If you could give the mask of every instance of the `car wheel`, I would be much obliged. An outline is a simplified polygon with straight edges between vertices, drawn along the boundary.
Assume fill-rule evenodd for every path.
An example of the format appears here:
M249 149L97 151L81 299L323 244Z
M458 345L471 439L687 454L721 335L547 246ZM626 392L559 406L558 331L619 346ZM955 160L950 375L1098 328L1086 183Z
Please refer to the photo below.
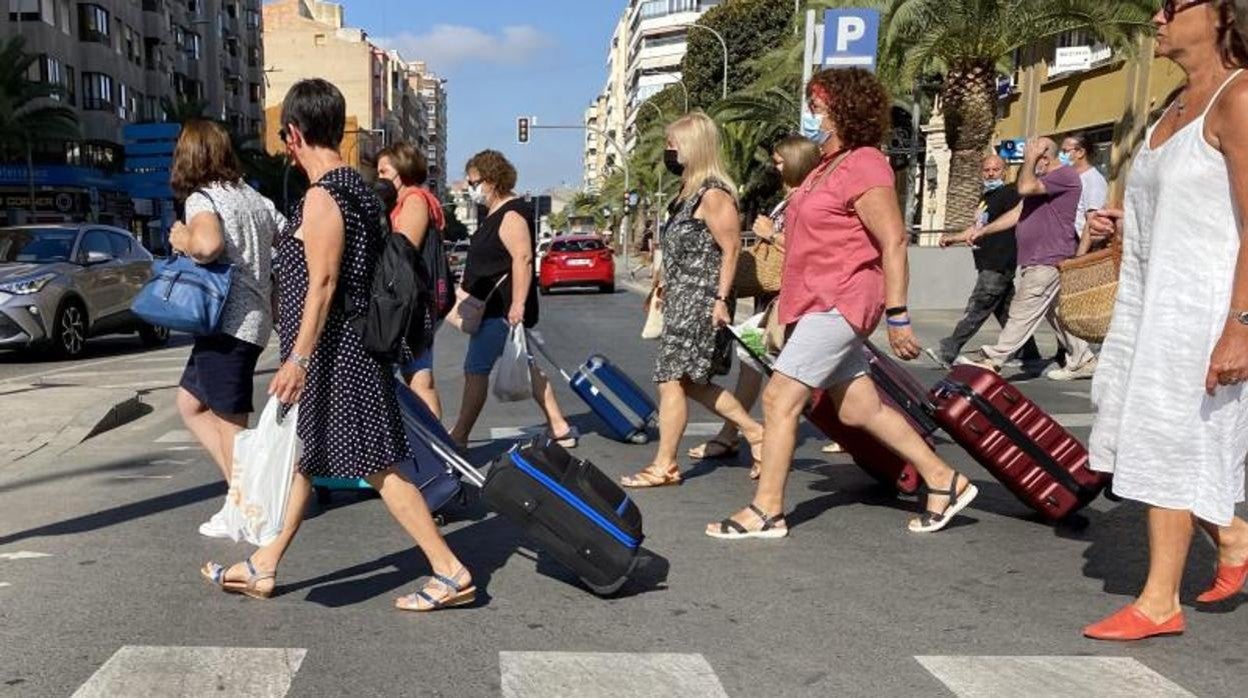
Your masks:
M612 284L607 284L601 287L601 292L605 294L615 294L615 287L614 283L610 283Z
M170 337L170 331L166 328L145 323L139 329L139 336L142 343L145 347L157 347L166 345Z
M85 311L79 302L71 301L62 305L56 314L52 335L53 353L60 358L71 359L80 356L84 350L87 336L87 320Z

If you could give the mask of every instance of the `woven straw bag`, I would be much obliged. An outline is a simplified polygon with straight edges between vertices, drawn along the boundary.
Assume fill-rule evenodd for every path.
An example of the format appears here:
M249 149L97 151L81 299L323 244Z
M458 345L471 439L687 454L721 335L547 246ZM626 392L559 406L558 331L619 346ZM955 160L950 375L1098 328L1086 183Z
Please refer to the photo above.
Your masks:
M1060 287L1058 305L1058 315L1065 328L1077 337L1093 343L1102 343L1108 331L1115 302L1122 257L1122 237L1115 236L1110 241L1108 248L1062 262L1058 267L1060 274Z
M773 244L761 240L757 245L741 250L734 278L734 289L738 297L745 298L779 292L784 263L784 253Z

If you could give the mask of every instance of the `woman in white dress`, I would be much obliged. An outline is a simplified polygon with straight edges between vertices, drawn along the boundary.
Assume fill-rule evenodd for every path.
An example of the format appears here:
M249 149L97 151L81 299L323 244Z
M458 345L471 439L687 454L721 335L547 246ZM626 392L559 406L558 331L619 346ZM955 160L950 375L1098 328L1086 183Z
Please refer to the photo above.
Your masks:
M1125 233L1124 255L1114 315L1093 384L1092 398L1098 412L1089 444L1093 469L1113 473L1115 494L1148 504L1149 574L1143 590L1133 604L1084 629L1085 636L1103 640L1132 640L1183 633L1185 625L1178 592L1196 523L1218 545L1218 566L1212 586L1196 600L1203 603L1222 601L1239 593L1248 575L1248 523L1235 515L1235 505L1244 500L1245 458L1248 454L1248 397L1243 384L1248 378L1248 246L1240 243L1248 228L1248 98L1248 0L1165 0L1154 21L1158 28L1157 54L1175 61L1187 75L1186 84L1149 133L1131 168L1124 210L1102 210L1091 223L1096 234L1108 235L1117 227Z

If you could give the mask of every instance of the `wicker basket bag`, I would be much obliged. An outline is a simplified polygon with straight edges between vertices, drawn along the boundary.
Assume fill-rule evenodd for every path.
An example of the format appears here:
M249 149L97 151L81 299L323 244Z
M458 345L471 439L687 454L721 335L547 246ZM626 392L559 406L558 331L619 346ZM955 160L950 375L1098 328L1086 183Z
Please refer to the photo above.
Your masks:
M738 297L745 298L779 292L784 263L784 253L771 243L761 241L757 244L742 250L738 258L738 262L734 278L734 289Z
M1062 262L1058 267L1060 274L1060 287L1058 305L1058 315L1065 328L1077 337L1093 343L1102 343L1108 331L1116 297L1122 254L1122 240L1119 235L1112 238L1107 248Z

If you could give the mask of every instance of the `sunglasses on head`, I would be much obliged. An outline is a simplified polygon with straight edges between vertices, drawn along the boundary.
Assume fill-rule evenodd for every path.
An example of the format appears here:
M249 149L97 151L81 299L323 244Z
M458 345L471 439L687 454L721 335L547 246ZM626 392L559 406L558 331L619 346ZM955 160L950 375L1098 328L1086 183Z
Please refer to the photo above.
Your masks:
M1162 12L1164 17L1167 22L1171 22L1179 14L1190 9L1213 2L1215 0L1193 0L1180 4L1179 0L1163 0L1162 7Z

